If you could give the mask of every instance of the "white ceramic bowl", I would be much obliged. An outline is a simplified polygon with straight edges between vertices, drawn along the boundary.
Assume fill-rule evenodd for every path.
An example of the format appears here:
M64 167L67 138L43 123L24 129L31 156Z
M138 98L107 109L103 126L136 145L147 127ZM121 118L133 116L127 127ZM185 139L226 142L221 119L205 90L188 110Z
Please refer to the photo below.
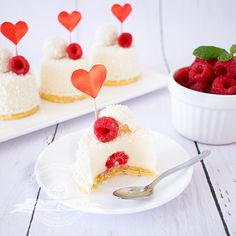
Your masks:
M219 95L203 93L186 88L178 84L174 79L172 74L170 74L169 83L169 90L171 94L172 112L172 121L175 128L179 133L189 139L203 143L216 145L225 144L236 142L236 95Z

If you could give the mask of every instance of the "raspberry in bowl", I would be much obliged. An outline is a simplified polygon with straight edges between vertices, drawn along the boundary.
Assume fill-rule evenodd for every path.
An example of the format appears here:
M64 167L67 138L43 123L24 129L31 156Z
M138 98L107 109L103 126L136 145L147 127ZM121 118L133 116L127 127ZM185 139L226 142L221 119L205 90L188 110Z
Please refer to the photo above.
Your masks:
M193 54L197 57L190 66L178 69L175 73L170 74L169 89L171 94L172 112L172 121L175 128L180 134L189 139L202 143L217 145L226 144L236 142L236 127L235 123L236 117L236 62L234 55L236 52L236 45L233 45L228 53L225 49L209 46L202 46L194 50Z

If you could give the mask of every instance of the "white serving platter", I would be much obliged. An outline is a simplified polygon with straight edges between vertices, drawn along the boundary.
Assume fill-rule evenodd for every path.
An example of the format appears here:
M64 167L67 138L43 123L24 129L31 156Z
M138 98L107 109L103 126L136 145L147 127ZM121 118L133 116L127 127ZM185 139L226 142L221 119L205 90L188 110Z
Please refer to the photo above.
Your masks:
M50 198L74 210L85 212L100 214L128 214L145 211L162 205L172 200L182 193L189 184L192 177L193 167L177 172L160 182L156 187L153 194L150 198L143 200L129 200L119 199L113 196L112 192L118 188L128 186L140 186L145 185L151 181L149 178L129 176L121 176L112 178L101 185L89 194L84 193L79 190L74 179L72 171L76 157L76 152L78 148L78 140L83 136L83 130L65 136L54 142L50 145L40 154L35 167L35 173L38 184L42 189ZM183 147L173 140L168 137L157 132L153 132L155 138L155 142L157 163L157 170L159 174L189 159L189 155Z
M61 104L53 103L42 100L40 109L38 112L31 116L17 120L5 121L0 121L0 142L6 141L37 130L71 119L77 117L84 115L93 111L93 100L89 98L84 100L73 103ZM110 104L118 103L143 95L159 89L164 87L167 85L168 77L167 75L162 74L148 70L144 71L140 80L135 83L125 86L115 87L103 86L100 93L97 98L97 107L101 108Z

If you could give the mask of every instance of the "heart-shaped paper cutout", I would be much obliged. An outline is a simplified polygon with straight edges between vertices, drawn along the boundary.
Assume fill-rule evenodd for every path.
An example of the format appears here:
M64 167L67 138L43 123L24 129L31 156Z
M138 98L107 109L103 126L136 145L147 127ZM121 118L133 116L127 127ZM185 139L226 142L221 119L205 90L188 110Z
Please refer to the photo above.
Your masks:
M94 65L90 70L88 73L86 70L82 69L77 70L72 73L71 80L73 86L82 92L94 98L97 96L105 80L107 71L106 70L105 66L103 65L97 64L99 65Z
M1 31L3 35L16 45L19 43L19 42L27 32L28 31L28 27L26 23L27 22L20 21L15 24L15 25L10 22L6 22L2 23L1 27Z
M123 7L118 4L115 4L113 5L111 11L112 9L112 12L121 23L123 23L127 17L128 17L132 10L132 9L131 5L127 3L127 5L126 3Z
M80 22L81 18L81 13L77 11L74 11L70 14L65 11L62 11L58 16L58 20L68 31L72 32L73 30L77 25Z

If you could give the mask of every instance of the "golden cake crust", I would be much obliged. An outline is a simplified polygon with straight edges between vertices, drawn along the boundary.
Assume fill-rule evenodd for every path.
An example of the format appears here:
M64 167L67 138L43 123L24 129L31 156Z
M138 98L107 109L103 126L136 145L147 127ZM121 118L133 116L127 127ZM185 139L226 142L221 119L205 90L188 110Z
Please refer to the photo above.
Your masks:
M126 165L124 166L120 166L111 168L99 174L95 179L93 184L92 189L97 189L99 185L100 185L105 181L113 177L118 176L126 175L131 176L140 176L149 177L153 179L157 177L157 173L156 173L153 171L152 170L141 167ZM78 186L83 192L87 192L83 187L79 186Z
M78 96L59 96L48 94L41 92L40 91L40 95L42 99L52 102L57 103L71 103L77 101L82 100L88 97L86 96L88 95L83 94Z
M92 188L95 189L106 180L116 176L126 175L133 176L142 176L154 178L158 175L153 171L145 168L134 166L126 165L124 166L114 167L107 170L101 173L97 176L95 180Z
M116 80L106 80L104 83L104 85L109 86L122 86L126 85L131 84L141 79L141 77L140 76L136 76L136 77L125 80L118 80L120 81Z
M31 115L35 113L39 110L39 106L37 106L33 108L32 109L25 112L18 113L14 114L6 115L1 115L0 113L0 119L3 120L11 120L20 119Z

